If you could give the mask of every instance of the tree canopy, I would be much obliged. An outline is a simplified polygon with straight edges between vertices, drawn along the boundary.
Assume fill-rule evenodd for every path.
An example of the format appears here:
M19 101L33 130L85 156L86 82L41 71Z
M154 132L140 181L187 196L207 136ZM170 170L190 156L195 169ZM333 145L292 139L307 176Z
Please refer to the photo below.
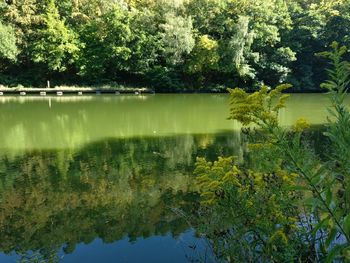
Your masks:
M5 25L0 22L0 58L7 59L14 61L16 58L18 50L17 50L15 33L14 32L13 28L11 26Z
M96 84L115 83L150 86L162 91L191 90L216 90L234 86L249 87L257 87L263 84L271 86L284 82L291 82L296 90L317 89L324 79L323 62L314 58L314 54L321 51L334 40L341 44L350 45L350 3L346 0L334 0L330 1L316 0L305 1L275 0L196 0L179 1L151 0L62 0L11 0L0 3L0 84L13 86L20 84L25 85L42 86L48 77L56 84L92 85Z

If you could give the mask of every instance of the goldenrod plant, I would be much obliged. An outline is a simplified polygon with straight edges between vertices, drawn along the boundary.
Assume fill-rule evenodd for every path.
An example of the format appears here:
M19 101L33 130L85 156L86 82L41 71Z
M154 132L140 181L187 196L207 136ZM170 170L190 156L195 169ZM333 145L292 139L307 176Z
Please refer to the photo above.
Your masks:
M330 153L322 158L311 148L305 131L310 127L306 119L301 118L291 127L283 127L278 123L279 110L285 107L285 103L288 96L282 93L291 85L281 85L270 91L266 86L251 94L239 88L230 90L230 119L238 121L243 125L242 131L247 137L247 157L244 164L236 164L233 158L220 158L214 163L198 158L195 172L202 197L203 213L206 217L203 221L203 233L209 237L219 258L231 262L241 261L252 262L327 262L350 260L350 142L350 113L343 103L350 80L350 64L342 59L348 50L334 42L330 51L318 55L330 59L329 80L321 86L329 90L332 105L329 110L330 118L324 134L330 145Z

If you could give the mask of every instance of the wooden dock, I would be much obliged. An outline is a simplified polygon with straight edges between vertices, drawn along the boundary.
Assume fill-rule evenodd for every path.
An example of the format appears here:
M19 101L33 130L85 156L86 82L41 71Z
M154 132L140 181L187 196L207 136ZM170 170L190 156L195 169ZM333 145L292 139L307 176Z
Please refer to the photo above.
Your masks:
M145 94L152 94L156 93L153 90L145 88L121 89L105 89L83 88L0 88L0 96L11 95L17 95L24 96L28 95L47 96L52 96L75 95L79 95L77 96L86 95L99 95L108 94L113 95L132 94L136 95Z

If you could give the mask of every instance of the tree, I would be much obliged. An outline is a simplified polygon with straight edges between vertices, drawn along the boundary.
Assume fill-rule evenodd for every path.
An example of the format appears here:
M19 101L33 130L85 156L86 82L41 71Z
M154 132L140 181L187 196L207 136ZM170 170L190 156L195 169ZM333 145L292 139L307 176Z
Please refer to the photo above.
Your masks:
M6 25L4 25L0 20L0 58L4 59L8 59L13 61L16 60L16 57L18 53L18 49L16 43L16 38L15 33L13 27Z
M155 13L148 9L145 8L141 10L132 9L130 13L131 18L130 23L130 27L132 38L129 44L131 51L131 56L129 60L129 69L128 69L131 73L138 74L144 76L150 72L158 62L159 57L162 49L161 44L161 37L158 31L157 24L155 24Z
M162 30L161 37L162 45L164 49L164 55L167 62L171 65L175 65L183 62L183 56L189 54L192 50L195 44L195 41L192 34L192 21L191 17L183 17L170 12L165 15L165 23L160 25L160 29Z
M112 10L93 19L91 19L81 27L80 36L80 41L84 44L84 48L80 51L82 52L78 62L80 71L79 74L92 81L96 80L100 78L106 80L108 74L108 79L115 79L121 71L126 71L129 69L128 60L130 59L131 55L130 43L133 38L130 27L130 16L127 10L123 6L115 5Z
M218 42L212 39L207 35L202 35L197 39L196 44L190 55L190 57L187 63L187 73L191 74L196 76L196 80L198 85L203 86L206 79L210 78L210 73L217 71L218 67L218 63L220 58L218 51Z
M47 64L48 70L61 72L66 70L68 66L76 60L79 49L79 46L73 31L66 27L64 20L62 20L59 13L54 0L48 0L45 14L43 20L43 27L36 32L36 41L32 45L32 58L34 62Z
M251 46L254 40L254 34L249 28L249 17L244 17L239 17L237 22L233 29L232 36L228 39L222 43L221 54L221 67L223 71L230 72L236 72L240 77L245 78L255 78L255 71L249 64L249 59L253 56L257 56L251 50Z
M29 83L35 85L42 83L43 77L50 70L52 78L61 81L68 80L77 84L84 82L96 83L110 81L161 87L176 90L202 85L209 89L220 86L231 87L236 85L248 88L258 88L262 82L272 87L284 81L292 82L294 89L318 89L320 84L324 79L324 63L314 58L314 54L323 50L327 44L334 40L346 45L350 45L350 2L346 0L287 0L100 0L0 0L0 16L3 24L11 26L15 34L18 51L17 62L6 61L6 71L1 71L19 83ZM203 53L211 58L205 59L200 57ZM207 49L210 41L215 47Z
M255 81L265 83L269 85L275 85L286 79L291 70L290 71L291 62L295 60L295 55L293 50L290 46L289 42L285 41L285 35L288 34L292 27L292 22L286 1L281 0L271 1L257 0L259 1L250 1L246 2L242 1L237 6L237 13L241 13L250 19L249 28L253 35L253 40L251 44L248 61L250 61L250 67L254 69L255 73Z
M206 72L217 68L219 59L218 50L218 43L207 35L201 35L198 39L196 44L192 52L188 67L188 71L191 73Z

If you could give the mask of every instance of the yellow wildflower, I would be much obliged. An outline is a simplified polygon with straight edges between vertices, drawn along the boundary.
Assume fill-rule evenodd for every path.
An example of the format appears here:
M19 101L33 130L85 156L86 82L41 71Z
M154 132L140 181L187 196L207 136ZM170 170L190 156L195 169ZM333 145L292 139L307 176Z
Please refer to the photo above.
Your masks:
M294 131L297 132L301 132L306 129L310 128L310 124L308 123L306 119L302 118L300 118L300 120L299 118L293 128Z

